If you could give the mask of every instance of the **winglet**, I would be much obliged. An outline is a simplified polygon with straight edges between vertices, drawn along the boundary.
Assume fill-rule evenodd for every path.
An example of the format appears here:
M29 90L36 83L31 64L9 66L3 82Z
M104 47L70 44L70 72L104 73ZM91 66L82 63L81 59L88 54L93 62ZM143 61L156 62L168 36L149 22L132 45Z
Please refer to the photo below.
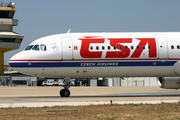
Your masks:
M71 29L70 27L69 30L68 29L67 33L70 33Z

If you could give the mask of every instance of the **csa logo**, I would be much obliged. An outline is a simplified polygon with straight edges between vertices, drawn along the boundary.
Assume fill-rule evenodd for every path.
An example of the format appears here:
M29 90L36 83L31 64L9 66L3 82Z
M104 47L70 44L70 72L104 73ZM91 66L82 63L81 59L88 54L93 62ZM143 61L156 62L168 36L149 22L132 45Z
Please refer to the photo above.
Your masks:
M106 54L105 58L139 58L144 50L147 43L150 48L151 46L151 49L148 49L149 54L149 58L156 58L157 56L156 43L155 38L105 38L97 38L96 36L80 38L78 39L82 41L82 43L80 51L80 55L84 58L101 58L103 53L103 51L91 51L89 50L90 44L103 44L106 42L104 41L109 41L109 46L114 47L118 48L117 49L116 51L107 51ZM132 44L135 40L140 42L136 45L136 46L140 47L135 49L136 50L132 50L126 46L123 45L131 43ZM132 51L132 55L131 53Z
M50 50L54 52L58 50L59 48L57 44L56 43L52 43L50 46Z

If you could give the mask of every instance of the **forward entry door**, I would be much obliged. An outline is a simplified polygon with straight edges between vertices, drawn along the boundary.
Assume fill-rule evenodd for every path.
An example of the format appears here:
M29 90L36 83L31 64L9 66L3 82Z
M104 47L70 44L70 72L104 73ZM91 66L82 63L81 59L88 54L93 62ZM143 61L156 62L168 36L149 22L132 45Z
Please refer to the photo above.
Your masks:
M65 60L72 60L73 58L72 44L72 38L62 38L62 59Z
M164 37L160 37L156 38L158 39L158 53L159 59L168 59L168 52L167 39Z

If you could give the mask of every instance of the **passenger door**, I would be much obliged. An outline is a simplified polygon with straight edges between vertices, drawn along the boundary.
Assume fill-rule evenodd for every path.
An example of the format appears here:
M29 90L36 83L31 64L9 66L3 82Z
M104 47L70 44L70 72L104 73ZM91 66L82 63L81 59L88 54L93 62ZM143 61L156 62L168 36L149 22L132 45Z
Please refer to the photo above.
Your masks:
M66 38L62 38L62 60L72 60L73 59L73 55L72 52L73 54L72 49L72 38L66 37L68 38L64 37Z
M158 44L158 48L157 46L158 50L158 55L159 57L157 58L162 59L168 59L168 50L167 41L166 37L159 37L157 38Z

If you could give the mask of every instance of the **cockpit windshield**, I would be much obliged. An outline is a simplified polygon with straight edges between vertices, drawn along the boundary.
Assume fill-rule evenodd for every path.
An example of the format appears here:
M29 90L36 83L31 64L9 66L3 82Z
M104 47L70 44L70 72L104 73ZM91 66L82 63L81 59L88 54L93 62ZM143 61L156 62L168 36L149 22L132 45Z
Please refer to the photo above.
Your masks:
M46 45L42 44L40 45L30 45L24 50L31 50L40 51L38 50L42 51L46 51L47 49Z
M39 51L39 45L35 45L32 49L33 50Z
M35 45L30 45L24 50L29 50Z
M41 51L46 51L46 46L44 45L40 45Z

